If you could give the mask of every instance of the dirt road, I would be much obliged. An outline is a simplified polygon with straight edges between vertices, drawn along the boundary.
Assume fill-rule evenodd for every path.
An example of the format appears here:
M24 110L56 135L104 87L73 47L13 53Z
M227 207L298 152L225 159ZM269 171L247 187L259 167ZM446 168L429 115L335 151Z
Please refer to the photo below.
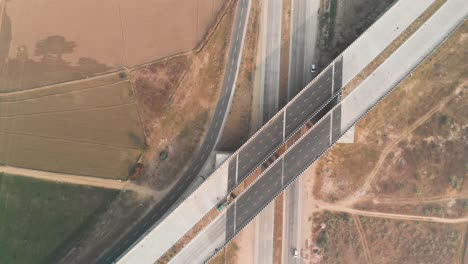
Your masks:
M321 209L338 212L345 212L351 214L366 216L371 217L375 217L391 219L402 220L419 221L432 222L452 224L463 223L468 223L468 217L458 218L445 218L424 216L414 215L398 214L377 212L368 211L356 209L340 205L337 205L316 201L316 205Z
M37 179L55 182L59 183L63 183L96 187L110 189L123 190L127 190L139 193L140 194L147 195L155 197L157 196L157 192L151 189L128 182L117 180L107 179L76 175L33 170L21 168L6 166L0 166L0 173L8 174L13 176L34 178Z
M384 149L380 156L376 165L366 179L361 188L345 199L339 203L348 205L356 202L359 196L369 191L371 185L383 166L387 163L385 163L387 157L400 142L408 137L412 132L423 124L436 113L440 111L441 109L461 92L461 89L456 89L452 94L443 99L440 103L436 105L424 115L418 119L409 127L396 139Z
M396 198L389 197L375 198L371 198L368 200L375 204L422 204L426 203L445 202L449 202L455 200L464 199L468 199L468 194L466 193L456 193L458 194L450 195L444 195L428 197L418 197Z
M373 263L367 240L360 221L358 216L356 215L352 215L353 220L355 224L361 240L362 241L362 245L364 249L365 256L367 263Z

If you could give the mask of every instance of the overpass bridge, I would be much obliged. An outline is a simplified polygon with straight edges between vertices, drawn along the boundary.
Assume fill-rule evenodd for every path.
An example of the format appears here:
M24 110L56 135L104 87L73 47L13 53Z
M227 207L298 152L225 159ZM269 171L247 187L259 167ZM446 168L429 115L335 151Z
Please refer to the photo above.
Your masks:
M168 250L208 212L246 178L286 141L307 122L321 111L335 98L340 95L343 88L372 61L435 1L433 0L412 1L408 0L400 0L313 81L234 154L182 203L159 223L120 258L119 263L152 263L158 259ZM362 83L321 119L300 139L263 172L261 176L172 260L173 263L202 262L214 254L216 248L223 246L238 232L267 204L296 178L346 131L366 113L437 46L466 16L466 7L462 0L448 0L446 4L438 11L389 58Z

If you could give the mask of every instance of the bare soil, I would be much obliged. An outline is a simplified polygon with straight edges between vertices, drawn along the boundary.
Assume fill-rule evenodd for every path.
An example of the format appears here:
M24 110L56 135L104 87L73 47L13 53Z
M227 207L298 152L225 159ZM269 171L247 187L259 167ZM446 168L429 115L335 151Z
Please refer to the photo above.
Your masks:
M283 213L284 197L284 193L281 193L274 201L274 219L273 242L273 263L276 264L281 264L282 262L282 254L283 234L283 225L284 227L283 218Z
M305 259L307 263L349 263L350 260L353 263L366 263L366 259L362 242L352 216L346 213L336 213L325 212L321 213L314 213L312 220L311 229L312 237L308 247L302 250L308 252L308 258Z
M363 195L366 190L360 186L373 186L367 191L374 196L401 197L448 195L460 192L466 188L463 180L466 173L465 163L466 151L466 118L462 113L466 106L466 85L467 75L463 65L466 47L467 23L453 36L405 81L356 126L356 143L352 145L337 145L318 162L318 183L315 187L315 194L322 199L332 201L346 197L356 198Z
M385 219L371 218L359 216L366 237L368 241L369 249L372 253L374 263L456 263L460 260L461 250L460 245L462 245L464 240L465 224L455 225L421 222L391 220Z
M310 255L301 256L311 263L408 263L463 263L468 216L468 194L466 181L467 117L467 99L468 76L464 66L468 41L468 23L465 23L407 79L403 82L356 126L356 144L337 145L316 163L313 199L309 203L314 213L311 225L312 235L303 248L311 250Z
M227 246L222 249L218 254L211 259L208 263L213 264L225 264L238 263L237 261L239 246L234 242L230 242Z
M181 55L131 72L131 78L134 84L138 104L145 128L148 146L142 158L148 170L137 182L148 184L159 190L163 190L169 187L177 180L184 168L189 162L200 143L207 128L219 96L227 54L226 49L229 45L233 17L235 5L231 2L225 15L205 45L200 51ZM169 156L167 160L159 161L159 155L162 151L167 152Z

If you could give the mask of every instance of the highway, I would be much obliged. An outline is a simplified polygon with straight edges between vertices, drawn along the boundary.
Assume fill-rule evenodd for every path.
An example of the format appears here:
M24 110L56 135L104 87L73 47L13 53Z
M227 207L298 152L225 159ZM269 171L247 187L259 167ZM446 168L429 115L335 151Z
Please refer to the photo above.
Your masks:
M325 69L265 125L258 131L253 136L190 195L147 233L125 256L124 260L156 259L161 256L185 234L207 213L236 186L242 183L245 178L266 159L296 130L323 109L331 100L327 95L337 96L342 88L354 77L350 73L357 74L376 58L378 54L382 51L408 27L435 0L421 0L417 2L410 0L400 0L394 5L375 23L344 51L341 56ZM332 132L332 138L338 137L340 131L336 130ZM340 124L335 117L334 122L337 128ZM293 111L296 115L286 115ZM226 234L233 231L227 230ZM336 111L336 115L341 113Z
M278 109L280 63L281 39L282 9L282 1L263 1L263 13L262 11L263 18L264 34L262 46L264 65L264 72L261 82L263 93L263 125L277 113Z
M311 72L311 66L314 62L315 51L318 25L317 15L320 4L320 0L292 0L291 21L290 54L289 76L288 91L288 100L292 99L304 87L317 75Z
M299 176L349 129L364 116L407 76L429 55L442 43L451 32L465 20L468 13L468 7L463 0L450 0L445 3L436 13L356 88L322 118L291 147L279 158L248 188L232 203L227 210L235 210L232 219L224 219L224 221L231 222L236 234L283 190ZM202 244L206 247L212 246L212 242L203 240L203 236L199 235L193 240L175 257L171 263L186 263L178 255L193 256L197 254L192 247ZM191 259L197 263L207 259ZM344 57L343 65L347 65L346 57ZM226 237L225 242L226 243L233 237ZM222 232L221 236L227 235ZM213 221L218 221L219 217ZM216 245L220 247L224 245Z
M209 155L214 149L222 133L224 124L227 118L235 90L235 82L236 82L240 64L250 7L250 0L239 0L237 5L237 10L233 25L228 58L220 97L218 100L210 126L202 144L190 165L186 170L180 180L170 192L171 194L156 205L146 217L141 222L136 229L129 232L129 235L118 243L97 262L101 263L109 263L114 261L118 258L154 225L182 195L196 178L203 166L206 162ZM119 262L124 263L127 258L123 257ZM139 258L138 262L143 264L143 258Z
M265 124L277 113L279 106L279 88L281 48L282 9L282 1L270 1L264 0L262 3L262 17L263 17L261 45L261 61L259 64L261 68L260 81L262 94L260 104L262 107L259 127ZM274 217L275 209L272 203L255 219L255 227L254 257L255 263L264 264L268 264L273 262L273 245Z
M299 79L289 78L288 89L288 96L294 95L313 79L316 73L311 73L311 65L314 64L316 43L318 26L318 13L320 6L320 0L292 0L292 9L291 26L292 30L290 40L290 53L289 72L290 76L295 76ZM295 181L290 187L285 190L284 200L283 221L282 259L284 263L296 263L297 258L294 258L291 250L296 249L300 250L300 245L298 236L301 231L298 222L302 207L298 206L298 200L300 188L299 181ZM320 72L320 68L318 66L315 71ZM342 87L338 84L337 87Z

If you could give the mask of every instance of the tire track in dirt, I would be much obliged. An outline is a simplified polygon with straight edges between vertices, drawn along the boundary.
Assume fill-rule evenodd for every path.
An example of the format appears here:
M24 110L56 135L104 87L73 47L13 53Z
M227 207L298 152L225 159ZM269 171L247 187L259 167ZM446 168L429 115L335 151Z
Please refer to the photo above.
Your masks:
M440 111L446 104L454 98L461 92L462 88L457 88L452 94L443 99L441 102L432 108L424 115L418 119L409 127L397 138L393 142L386 146L382 153L380 155L377 163L374 168L368 176L362 186L355 192L340 202L340 204L347 205L354 203L359 200L359 196L363 194L368 191L377 174L382 168L387 157L394 148L403 140L407 138L407 136L433 116L436 112Z
M468 194L466 193L457 193L459 194L449 195L444 195L428 197L421 198L417 197L397 198L388 197L376 198L365 200L361 200L364 201L369 201L376 204L414 204L427 203L442 202L463 199L468 199Z
M401 220L418 221L431 222L453 224L464 223L468 223L468 217L458 218L446 218L425 216L413 215L386 213L372 211L368 211L356 209L349 207L341 205L336 205L317 201L318 208L325 210L338 212L342 212L364 216L371 217L385 218L390 219Z
M352 217L355 224L360 237L362 242L362 244L364 251L365 256L367 264L373 264L372 259L370 251L367 240L360 221L358 216L353 214L352 213Z

